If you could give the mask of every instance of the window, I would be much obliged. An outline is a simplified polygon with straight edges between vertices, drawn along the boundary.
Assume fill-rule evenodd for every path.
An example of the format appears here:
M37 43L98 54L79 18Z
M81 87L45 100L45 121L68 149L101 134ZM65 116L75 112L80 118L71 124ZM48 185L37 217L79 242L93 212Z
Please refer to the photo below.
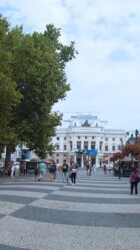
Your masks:
M59 140L59 137L57 137L57 140Z
M70 150L72 150L72 141L70 141Z
M112 151L115 151L115 146L112 146Z
M67 150L67 146L65 144L64 146L64 150Z
M81 148L81 142L79 141L77 141L77 149L80 150Z
M100 142L99 146L99 150L102 151L102 142Z
M94 150L95 148L95 142L92 141L91 144L91 149Z
M67 140L67 137L64 137L64 140Z
M78 136L78 139L80 139L80 136Z
M105 148L105 151L108 151L108 146L106 144Z
M92 136L92 140L93 139L96 137Z
M85 139L87 139L87 136L85 136Z
M59 150L59 145L56 146L57 150Z
M115 141L115 138L112 138L112 141Z
M87 151L88 147L88 142L84 142L84 149L86 149Z
M108 138L105 138L105 141L108 141Z
M57 157L59 157L59 154L57 154Z
M57 158L56 163L59 164L59 159L58 160Z
M65 157L66 157L66 154L62 155Z

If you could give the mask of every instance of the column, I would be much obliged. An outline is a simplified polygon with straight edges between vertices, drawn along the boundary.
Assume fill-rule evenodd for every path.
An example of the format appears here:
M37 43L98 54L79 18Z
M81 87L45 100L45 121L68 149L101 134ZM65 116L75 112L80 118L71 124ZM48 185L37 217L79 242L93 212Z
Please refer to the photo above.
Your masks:
M97 136L96 141L96 148L97 152L96 159L96 168L100 167L99 166L99 160L98 156L99 152L99 138Z
M81 148L83 151L84 148L83 137L81 140Z
M88 150L91 150L91 141L88 141Z
M74 161L76 164L76 153L74 153Z
M81 168L85 167L84 166L83 158L83 154L82 153L81 162Z

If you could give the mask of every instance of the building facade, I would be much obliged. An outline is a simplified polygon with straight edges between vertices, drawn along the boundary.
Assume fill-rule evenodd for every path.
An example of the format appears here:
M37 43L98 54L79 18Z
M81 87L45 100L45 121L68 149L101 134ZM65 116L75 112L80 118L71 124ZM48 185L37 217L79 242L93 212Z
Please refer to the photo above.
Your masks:
M106 122L99 120L97 116L80 114L81 115L75 115L70 117L70 119L62 122L62 126L59 126L56 131L56 136L52 138L52 142L55 146L55 151L52 158L57 164L61 164L65 158L68 163L72 161L76 162L79 166L83 167L89 162L93 163L98 167L102 165L105 162L109 163L111 157L114 153L118 151L118 145L125 144L126 136L126 131L122 130L106 129Z

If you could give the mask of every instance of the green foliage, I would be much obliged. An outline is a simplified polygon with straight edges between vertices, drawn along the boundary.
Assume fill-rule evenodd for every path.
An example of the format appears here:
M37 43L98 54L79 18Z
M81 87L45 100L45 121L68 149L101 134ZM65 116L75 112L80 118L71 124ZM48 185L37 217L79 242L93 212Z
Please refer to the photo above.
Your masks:
M69 46L63 45L59 40L61 34L60 29L56 29L52 24L46 26L46 30L42 33L35 32L32 34L23 34L22 27L17 26L10 30L8 22L1 15L0 20L0 34L2 38L0 45L0 54L1 52L0 63L1 67L0 71L1 75L0 80L1 85L0 92L0 109L4 104L3 117L6 112L6 119L3 120L3 131L5 131L5 138L8 134L9 141L5 141L5 145L12 144L12 139L14 145L19 140L22 142L26 142L30 150L34 150L41 157L45 156L47 152L51 153L53 149L51 143L51 139L55 134L55 127L61 123L61 115L52 114L52 108L54 104L66 97L66 92L70 90L70 86L67 82L65 71L66 64L74 58L77 52L74 46L74 42L71 42Z
M20 102L21 95L18 90L17 92L16 86L17 86L12 78L11 63L12 65L13 56L10 49L8 35L10 31L9 30L9 25L5 18L3 18L0 14L0 115L0 153L2 152L4 147L9 144L13 143L16 145L18 142L18 137L15 131L15 127L11 127L11 121L13 118L13 114L12 112L14 107Z

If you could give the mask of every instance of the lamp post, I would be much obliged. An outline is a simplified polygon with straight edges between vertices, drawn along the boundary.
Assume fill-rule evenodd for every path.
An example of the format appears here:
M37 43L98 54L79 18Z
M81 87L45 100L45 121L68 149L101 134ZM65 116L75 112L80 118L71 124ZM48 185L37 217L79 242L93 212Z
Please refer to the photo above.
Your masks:
M131 134L131 136L128 140L128 144L130 145L134 145L135 143L135 137L134 139L133 134ZM133 158L134 156L132 152L130 153L131 155L131 167L133 167Z
M137 139L139 132L136 128L135 133L135 142L137 145Z

